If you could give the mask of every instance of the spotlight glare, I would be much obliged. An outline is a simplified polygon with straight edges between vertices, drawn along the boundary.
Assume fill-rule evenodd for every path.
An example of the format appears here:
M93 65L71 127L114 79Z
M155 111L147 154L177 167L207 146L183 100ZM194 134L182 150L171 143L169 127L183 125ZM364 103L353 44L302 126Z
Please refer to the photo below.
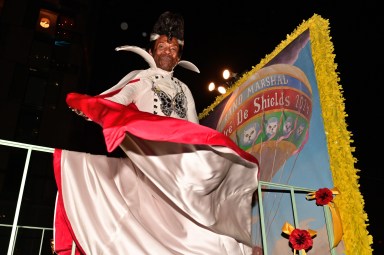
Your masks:
M44 18L41 18L40 22L40 26L43 28L49 28L50 26L50 20L48 18L42 17Z
M226 81L230 76L230 71L227 69L226 68L223 72L223 77Z
M215 85L214 82L210 82L208 86L208 90L211 91L213 91L215 89Z
M217 90L218 90L219 93L224 94L226 93L226 88L223 86L219 86Z

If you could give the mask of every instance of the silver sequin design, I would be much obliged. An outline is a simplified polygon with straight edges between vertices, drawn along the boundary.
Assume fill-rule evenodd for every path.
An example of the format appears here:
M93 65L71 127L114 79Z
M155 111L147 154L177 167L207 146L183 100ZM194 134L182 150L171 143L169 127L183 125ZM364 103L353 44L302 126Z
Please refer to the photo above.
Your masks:
M169 116L171 115L173 111L181 118L185 118L186 116L187 109L186 108L186 103L187 99L183 91L178 92L173 98L163 91L155 87L154 86L153 90L160 100L161 101L160 108L164 115Z

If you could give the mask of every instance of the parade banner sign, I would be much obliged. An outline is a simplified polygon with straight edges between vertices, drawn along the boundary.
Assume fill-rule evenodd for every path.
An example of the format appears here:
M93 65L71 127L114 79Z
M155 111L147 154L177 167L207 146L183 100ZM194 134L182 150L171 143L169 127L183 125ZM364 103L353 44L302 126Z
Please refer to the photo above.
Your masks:
M295 228L316 230L311 247L302 251L311 254L371 254L372 237L367 233L365 220L368 218L363 209L364 202L357 185L358 178L351 147L350 133L346 128L344 106L344 101L338 80L334 61L333 46L330 40L328 21L315 14L311 19L305 21L270 54L250 71L246 73L230 88L226 94L217 98L215 102L199 114L201 124L216 129L232 139L240 148L250 153L258 159L260 166L260 181L269 182L315 190L338 191L331 194L338 194L332 202L333 234L327 231L327 223L324 219L324 208L307 199L308 193L298 194L295 201L300 216ZM263 208L268 254L288 254L296 251L282 234L282 226L287 226L286 222L294 222L290 192L268 191L263 192ZM263 247L260 229L260 206L255 202L253 213L254 222L252 230L255 254L262 254Z

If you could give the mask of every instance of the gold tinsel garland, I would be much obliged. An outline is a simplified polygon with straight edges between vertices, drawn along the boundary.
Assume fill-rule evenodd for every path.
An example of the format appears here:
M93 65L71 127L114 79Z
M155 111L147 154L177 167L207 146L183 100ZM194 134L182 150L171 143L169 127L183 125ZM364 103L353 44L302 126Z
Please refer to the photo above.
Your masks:
M313 17L299 25L291 35L287 35L287 39L281 42L272 53L268 55L257 65L250 71L246 73L229 89L225 95L217 97L215 101L199 115L199 119L206 117L215 107L237 87L245 81L253 74L259 70L277 55L296 38L309 28L310 32L310 39L313 59L318 87L323 120L325 120L324 125L327 141L330 164L334 185L340 190L340 194L334 201L340 211L343 227L343 240L345 247L345 254L350 255L354 254L363 255L370 255L373 251L371 247L373 240L372 236L368 234L367 227L368 217L364 210L364 200L360 192L358 182L359 176L356 174L360 171L354 168L354 164L357 161L352 154L355 148L350 146L353 140L351 140L352 134L347 129L345 107L342 92L342 88L338 83L340 80L336 71L338 65L334 62L335 56L333 53L334 49L331 40L328 21L315 14Z

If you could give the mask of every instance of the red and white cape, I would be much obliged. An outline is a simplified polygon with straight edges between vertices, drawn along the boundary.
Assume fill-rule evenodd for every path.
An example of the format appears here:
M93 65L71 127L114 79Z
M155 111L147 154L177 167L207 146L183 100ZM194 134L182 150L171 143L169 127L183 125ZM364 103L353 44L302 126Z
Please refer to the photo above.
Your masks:
M251 229L251 215L253 194L257 188L259 168L256 158L241 149L230 139L218 131L189 121L142 112L133 104L126 106L106 100L99 96L94 97L75 93L70 93L67 98L68 105L73 109L82 113L102 127L108 151L112 151L120 146L128 157L118 158L60 149L54 151L54 168L58 191L54 226L55 252L61 255L71 254L72 239L76 244L76 254L98 255L103 254L198 254L221 255L252 254Z

